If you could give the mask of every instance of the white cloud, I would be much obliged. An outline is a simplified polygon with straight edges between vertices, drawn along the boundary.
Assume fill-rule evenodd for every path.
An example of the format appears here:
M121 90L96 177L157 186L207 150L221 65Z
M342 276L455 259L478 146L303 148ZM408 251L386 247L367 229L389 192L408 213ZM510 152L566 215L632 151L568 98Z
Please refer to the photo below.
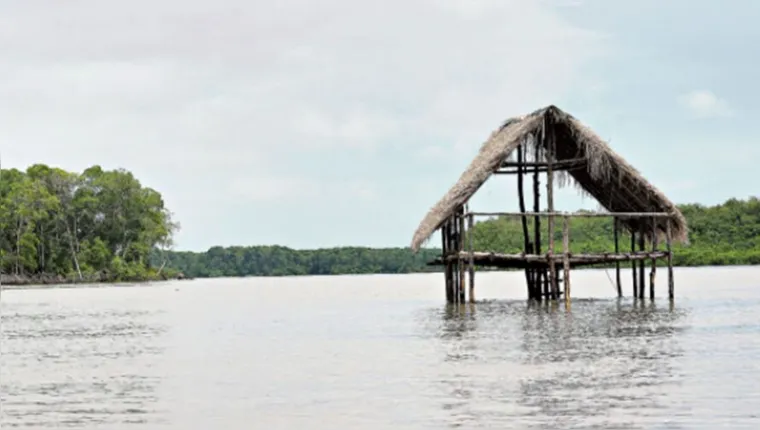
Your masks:
M451 156L451 153L446 150L442 145L429 145L419 148L416 152L415 150L415 155L420 158L427 159L444 159Z
M289 199L296 199L305 198L321 192L319 184L314 182L295 177L257 176L252 177L246 177L236 178L229 184L229 189L235 197L243 199L251 202L264 203L268 203L276 201L282 201L283 195Z
M26 1L9 3L0 15L0 40L6 41L0 63L0 133L4 164L21 167L38 161L78 170L95 163L110 167L123 166L163 193L184 227L179 243L194 246L232 232L210 231L199 220L205 207L219 208L245 191L253 204L296 195L312 188L329 190L337 200L343 192L377 198L377 190L357 192L355 182L338 182L322 187L320 172L341 168L335 157L351 158L353 151L374 148L378 154L408 154L436 146L465 148L472 154L501 120L559 100L572 88L584 87L584 66L603 50L598 36L567 24L548 3L529 0L394 0L383 2L284 0L275 2L259 0L186 0L107 2L93 0L62 2ZM376 175L416 173L393 171L394 161L377 159L356 182L379 183ZM261 186L240 185L254 171Z
M689 110L694 115L701 118L716 117L722 117L729 116L733 114L732 110L727 102L717 96L712 92L707 90L695 90L680 97L681 104Z
M309 110L296 117L294 127L301 133L307 144L312 143L321 147L329 146L360 147L374 145L385 139L394 137L399 129L398 119L381 114L374 114L366 112L360 108L356 110L342 114L336 113L332 114L320 112L315 110Z

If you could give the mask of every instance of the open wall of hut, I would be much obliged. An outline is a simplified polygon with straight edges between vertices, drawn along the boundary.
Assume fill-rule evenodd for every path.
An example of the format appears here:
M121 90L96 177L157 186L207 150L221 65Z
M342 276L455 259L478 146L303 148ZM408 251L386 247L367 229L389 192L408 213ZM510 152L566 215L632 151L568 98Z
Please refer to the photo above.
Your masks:
M439 229L442 237L442 256L433 263L444 265L447 302L475 301L475 266L524 269L528 296L532 300L556 300L563 296L568 304L570 299L570 272L573 267L615 263L618 295L622 296L621 263L631 263L634 297L645 297L645 264L650 263L649 296L654 299L655 289L656 260L667 259L669 298L674 296L672 257L672 243L688 241L688 228L685 218L673 203L592 131L573 117L553 105L524 116L510 119L492 133L472 162L454 185L425 216L413 236L411 247L415 252ZM476 217L514 216L522 221L523 252L509 254L474 250L471 236L465 232L474 227ZM570 251L572 219L579 217L607 217L613 225L615 251L577 254ZM519 206L519 212L477 212L469 210L468 201L492 175L516 175L518 185L514 194ZM555 186L573 184L582 192L594 198L605 210L601 212L557 212L554 206ZM630 248L619 241L624 230L631 240ZM555 243L556 231L562 231L562 242Z

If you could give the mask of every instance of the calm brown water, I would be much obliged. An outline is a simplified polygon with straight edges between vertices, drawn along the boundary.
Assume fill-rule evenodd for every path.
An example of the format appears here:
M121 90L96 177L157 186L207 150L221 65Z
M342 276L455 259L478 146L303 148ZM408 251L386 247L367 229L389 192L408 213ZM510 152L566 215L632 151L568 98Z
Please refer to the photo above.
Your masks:
M676 270L677 301L673 310L662 297L654 303L614 300L614 290L604 271L575 272L573 279L575 301L569 313L562 307L527 306L522 274L480 274L477 285L479 297L488 301L453 309L443 304L442 275L200 280L151 286L5 291L2 298L2 426L27 428L146 429L432 429L450 428L549 429L591 428L608 429L760 429L760 268L704 268Z

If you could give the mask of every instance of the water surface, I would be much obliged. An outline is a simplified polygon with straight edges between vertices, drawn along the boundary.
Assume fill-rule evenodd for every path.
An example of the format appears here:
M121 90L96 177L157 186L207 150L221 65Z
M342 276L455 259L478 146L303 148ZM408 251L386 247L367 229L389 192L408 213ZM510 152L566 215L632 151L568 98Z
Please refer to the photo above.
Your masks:
M442 275L363 276L197 280L148 286L4 291L2 297L1 426L25 428L144 429L300 429L439 429L443 428L556 429L585 428L614 429L760 429L760 268L676 269L676 303L671 307L665 297L665 278L660 278L660 297L655 301L617 300L606 271L573 272L574 302L569 312L562 306L529 306L525 299L524 279L520 273L477 274L477 305L445 306Z

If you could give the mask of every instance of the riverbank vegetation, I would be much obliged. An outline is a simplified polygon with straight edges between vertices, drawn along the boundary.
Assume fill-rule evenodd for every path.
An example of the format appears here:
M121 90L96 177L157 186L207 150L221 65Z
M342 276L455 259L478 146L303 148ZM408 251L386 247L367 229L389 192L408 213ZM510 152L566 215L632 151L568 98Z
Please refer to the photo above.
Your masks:
M178 226L173 222L160 194L151 188L143 187L131 173L124 170L106 170L94 165L80 174L39 164L30 167L25 171L14 169L2 170L0 184L0 264L5 283L43 283L133 281L159 279L174 275L174 269L154 265L150 257L171 246L172 235Z
M130 172L123 170L106 170L94 165L80 174L42 165L34 165L23 171L12 169L2 171L0 182L0 265L5 283L42 283L140 281L177 277L264 276L407 273L441 270L425 265L441 253L437 247L425 248L415 255L407 248L385 248L347 247L311 250L296 250L282 246L214 247L205 252L171 251L172 238L178 227L158 192L141 184ZM675 246L675 264L681 266L760 264L760 200L753 197L746 200L731 199L720 205L710 206L688 204L679 206L689 222L690 244ZM523 245L522 227L519 218L496 218L476 223L473 235L476 250L501 252L521 252ZM614 249L611 218L579 218L572 221L572 252L602 251ZM622 250L630 246L625 235L621 241ZM561 242L561 228L555 232L558 246Z
M407 273L440 270L425 264L440 254L440 249L424 248L416 255L407 248L376 249L351 247L311 250L296 250L279 246L254 246L246 247L212 248L205 252L169 252L169 265L191 277L311 275L383 273ZM690 244L674 246L674 264L681 266L727 265L760 264L760 200L753 197L747 200L731 199L720 205L706 206L695 204L679 205L688 221L690 230ZM476 223L473 237L476 250L488 250L498 252L521 252L523 245L522 227L519 218L498 218ZM579 218L571 220L572 240L571 248L572 252L609 251L614 250L612 218ZM621 237L620 244L622 251L630 247L629 236ZM561 246L561 228L556 229L557 246Z

